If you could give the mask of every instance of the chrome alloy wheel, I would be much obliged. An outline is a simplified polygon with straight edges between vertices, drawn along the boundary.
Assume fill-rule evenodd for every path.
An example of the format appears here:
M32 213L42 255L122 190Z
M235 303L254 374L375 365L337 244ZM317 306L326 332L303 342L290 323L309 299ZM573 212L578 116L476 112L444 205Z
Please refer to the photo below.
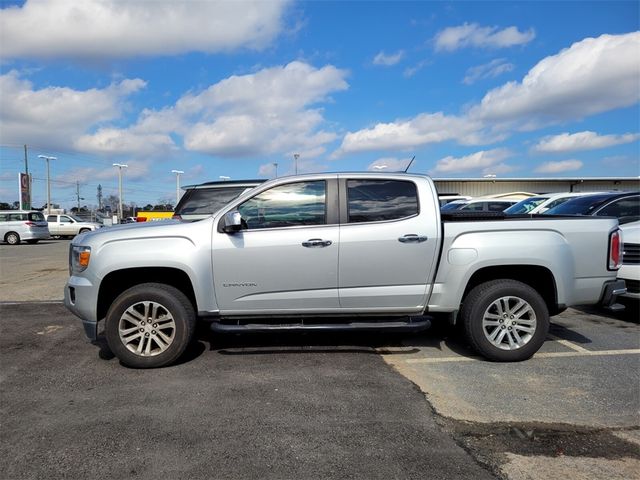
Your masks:
M492 302L483 314L482 325L484 335L491 344L503 350L516 350L527 344L533 336L536 330L537 323L535 311L531 305L521 298L513 296L504 296Z
M166 307L153 301L144 301L135 304L126 309L119 320L118 329L119 337L123 345L134 354L147 357L162 354L172 343L176 334L176 325L173 317Z

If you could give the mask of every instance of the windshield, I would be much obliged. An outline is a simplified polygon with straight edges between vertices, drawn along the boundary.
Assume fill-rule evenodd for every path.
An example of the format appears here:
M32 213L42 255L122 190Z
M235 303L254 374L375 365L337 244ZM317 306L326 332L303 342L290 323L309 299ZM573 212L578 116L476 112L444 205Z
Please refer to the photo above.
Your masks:
M525 199L506 209L504 212L508 214L525 214L530 212L536 207L548 199L550 197L542 196L538 196Z
M544 212L544 214L555 215L569 215L573 214L582 215L589 215L603 201L611 197L611 195L589 195L587 196L575 198Z
M74 215L69 214L66 216L68 216L74 220L74 221L79 222L84 222L86 221Z
M460 202L452 201L454 202L450 202L445 205L441 207L441 211L452 211L457 210L461 208L465 205L466 205L466 202Z

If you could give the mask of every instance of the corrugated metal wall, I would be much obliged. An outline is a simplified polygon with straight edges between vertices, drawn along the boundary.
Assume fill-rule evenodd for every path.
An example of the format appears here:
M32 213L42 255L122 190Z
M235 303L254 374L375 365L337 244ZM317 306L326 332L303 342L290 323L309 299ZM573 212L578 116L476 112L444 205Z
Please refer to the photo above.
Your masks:
M443 180L433 179L439 194L455 194L466 195L474 197L493 194L521 191L535 193L579 192L602 191L636 191L640 189L640 180L607 180L587 179L579 181L573 180L557 180L551 181L518 179L520 180L502 180L498 181L484 180Z

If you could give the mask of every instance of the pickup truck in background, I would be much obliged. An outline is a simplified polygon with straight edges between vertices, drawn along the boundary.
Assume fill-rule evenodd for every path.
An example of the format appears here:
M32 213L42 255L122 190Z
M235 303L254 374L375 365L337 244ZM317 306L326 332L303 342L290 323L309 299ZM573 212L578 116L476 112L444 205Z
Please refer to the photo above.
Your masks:
M52 214L46 216L49 230L51 236L64 237L72 237L85 232L93 231L101 227L101 224L94 222L87 222L73 215L67 214L56 215Z
M501 213L441 215L436 189L428 175L370 173L314 174L274 179L246 192L207 219L190 223L174 221L132 225L90 233L74 239L70 247L70 277L65 288L65 305L82 320L87 337L96 340L98 322L104 319L107 344L124 365L142 368L157 367L174 363L192 340L196 319L208 319L215 332L302 330L371 330L420 331L439 318L461 323L471 345L485 358L496 361L519 361L529 358L542 346L549 328L549 318L572 305L597 303L616 308L616 296L625 293L624 281L615 279L623 254L616 218L528 216L507 216Z

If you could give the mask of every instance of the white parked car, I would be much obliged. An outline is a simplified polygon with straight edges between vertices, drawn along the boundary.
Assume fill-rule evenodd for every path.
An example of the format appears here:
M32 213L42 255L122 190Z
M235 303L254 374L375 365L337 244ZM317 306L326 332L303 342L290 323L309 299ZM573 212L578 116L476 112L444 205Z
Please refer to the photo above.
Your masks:
M101 224L94 222L87 222L71 214L55 215L51 214L46 216L51 236L70 237L83 233L95 230L103 226Z
M623 296L640 300L640 221L633 222L621 225L623 245L623 257L622 266L618 272L618 278L626 281L627 293Z
M601 192L565 192L561 193L551 193L538 195L527 198L508 208L504 213L513 214L529 214L542 213L567 201L576 197L590 195L594 195Z
M50 238L48 227L43 214L39 211L27 210L6 210L0 212L0 240L12 245L20 244L22 240L30 244L35 244L40 240Z

